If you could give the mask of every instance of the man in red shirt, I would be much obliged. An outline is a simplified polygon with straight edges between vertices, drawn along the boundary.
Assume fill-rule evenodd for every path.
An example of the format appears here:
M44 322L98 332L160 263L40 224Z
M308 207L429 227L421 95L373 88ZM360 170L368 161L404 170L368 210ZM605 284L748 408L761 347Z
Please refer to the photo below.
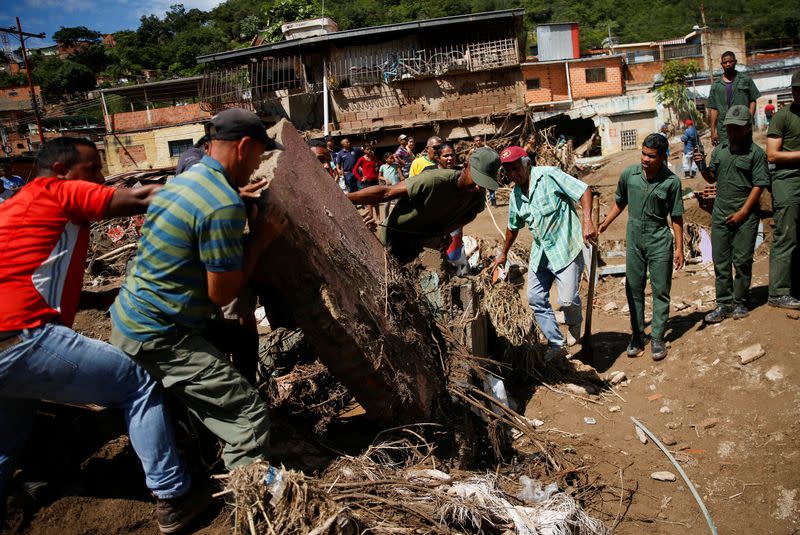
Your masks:
M37 157L37 177L0 206L0 514L5 503L5 488L13 469L14 457L25 444L39 400L83 404L93 403L123 409L131 442L143 466L147 485L157 499L157 520L162 533L171 533L186 526L207 502L198 486L190 494L191 478L177 452L160 388L148 374L123 353L109 344L82 336L70 328L77 311L89 239L89 221L144 213L157 186L147 186L131 189L116 189L104 186L100 157L94 144L79 138L57 138L45 144Z

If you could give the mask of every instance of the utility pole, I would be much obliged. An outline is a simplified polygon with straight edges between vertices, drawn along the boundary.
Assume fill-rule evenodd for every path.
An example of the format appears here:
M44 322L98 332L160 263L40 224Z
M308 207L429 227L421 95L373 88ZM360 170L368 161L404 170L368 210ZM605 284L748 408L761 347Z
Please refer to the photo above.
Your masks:
M703 27L702 28L703 34L701 38L704 50L703 53L705 59L708 72L710 87L713 86L714 81L713 76L713 70L711 54L711 49L710 36L708 31L709 29L706 22L705 12L703 4L700 4L700 11Z
M33 37L43 39L46 37L44 33L35 34L24 32L23 33L19 17L16 17L17 28L0 28L0 32L18 35L21 45L22 54L27 75L33 110L41 145L45 143L39 110L38 100L35 91L30 66L28 60L25 42L25 37Z

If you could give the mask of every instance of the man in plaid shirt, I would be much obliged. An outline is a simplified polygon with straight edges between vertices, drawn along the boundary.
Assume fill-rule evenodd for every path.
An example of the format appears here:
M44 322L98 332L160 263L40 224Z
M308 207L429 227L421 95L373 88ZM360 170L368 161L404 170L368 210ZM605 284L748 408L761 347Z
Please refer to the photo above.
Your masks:
M505 264L508 251L515 240L520 229L527 225L533 234L528 277L528 300L536 320L550 347L545 356L546 361L568 355L567 341L559 328L549 300L550 289L555 280L560 302L568 327L570 343L576 343L579 338L582 318L579 284L584 265L581 245L595 240L596 234L591 217L592 193L586 184L555 167L534 167L529 156L522 147L512 146L501 151L501 163L510 179L515 183L509 202L509 219L503 251L494 261L492 268ZM582 220L577 216L576 202L582 205Z

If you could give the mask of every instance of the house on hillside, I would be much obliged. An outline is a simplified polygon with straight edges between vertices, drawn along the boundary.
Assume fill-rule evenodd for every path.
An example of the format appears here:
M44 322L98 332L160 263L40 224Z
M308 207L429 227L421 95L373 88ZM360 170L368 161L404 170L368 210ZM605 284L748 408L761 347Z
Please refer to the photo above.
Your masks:
M17 87L0 87L0 148L3 152L2 156L20 156L30 154L38 149L40 144L33 114L33 104L30 90L28 86L21 86ZM33 88L38 102L42 103L41 88L37 85Z
M211 116L209 108L201 103L199 98L202 76L185 78L103 89L98 92L102 100L105 129L104 141L106 162L110 175L129 170L174 166L180 154L190 147L204 135L204 124Z
M284 28L286 40L199 57L197 61L205 67L200 99L214 111L235 106L252 109L270 123L286 116L301 130L318 130L338 135L366 135L380 145L391 145L401 131L422 139L435 132L449 139L497 133L510 125L509 117L525 115L524 86L520 65L524 48L522 21L524 9L513 9L341 31L325 20L305 22L300 28Z

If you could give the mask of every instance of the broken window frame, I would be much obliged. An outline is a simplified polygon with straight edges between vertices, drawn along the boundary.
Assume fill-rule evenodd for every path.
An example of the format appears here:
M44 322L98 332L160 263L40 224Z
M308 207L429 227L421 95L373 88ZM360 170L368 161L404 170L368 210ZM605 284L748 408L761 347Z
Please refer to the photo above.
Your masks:
M585 68L585 77L586 83L605 83L607 79L606 67L597 67L595 68Z

